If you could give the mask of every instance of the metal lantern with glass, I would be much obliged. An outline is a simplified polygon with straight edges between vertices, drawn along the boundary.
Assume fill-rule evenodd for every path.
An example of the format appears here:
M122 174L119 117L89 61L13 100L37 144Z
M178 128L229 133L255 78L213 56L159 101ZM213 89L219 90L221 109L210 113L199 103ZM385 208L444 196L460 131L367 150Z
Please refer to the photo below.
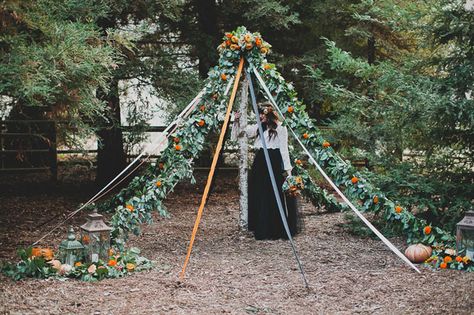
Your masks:
M70 227L67 239L62 241L59 247L59 259L63 264L67 264L74 267L75 262L82 260L83 256L83 251L84 247L76 238L73 227Z
M457 254L467 256L470 260L474 260L474 211L467 211L465 216L457 225L456 245L457 249Z
M94 209L92 213L88 215L88 221L81 226L81 237L82 243L85 248L84 252L86 262L91 262L96 263L100 260L107 261L108 257L108 253L110 248L110 232L112 228L106 225L103 220L103 216L97 213L97 209Z

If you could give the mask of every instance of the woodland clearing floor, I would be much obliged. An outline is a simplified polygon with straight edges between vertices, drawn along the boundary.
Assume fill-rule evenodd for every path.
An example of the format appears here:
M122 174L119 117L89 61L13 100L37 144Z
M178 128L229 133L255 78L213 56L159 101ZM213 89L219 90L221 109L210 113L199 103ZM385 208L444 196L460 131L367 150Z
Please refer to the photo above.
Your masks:
M207 174L198 174L198 185L180 184L165 202L171 216L165 219L155 214L153 224L145 226L141 235L130 240L128 245L140 247L144 256L155 261L156 265L152 270L138 273L119 279L109 279L94 283L71 280L64 281L28 279L16 282L0 274L0 314L215 314L220 313L243 314L411 314L422 313L474 314L474 273L430 269L420 265L421 275L409 268L379 240L352 236L343 225L345 221L343 214L322 212L307 202L301 201L304 224L304 231L294 239L310 286L309 290L305 289L288 241L255 241L251 235L238 229L238 195L236 173L222 171L217 177L212 194L205 209L184 282L179 282L178 275L182 267ZM90 177L61 176L57 185L36 181L36 176L0 177L0 261L16 261L16 249L27 246L39 238L96 191ZM44 245L56 247L66 234L67 224L44 240ZM76 227L85 221L86 213L81 213L70 222ZM402 252L405 247L403 239L390 239Z

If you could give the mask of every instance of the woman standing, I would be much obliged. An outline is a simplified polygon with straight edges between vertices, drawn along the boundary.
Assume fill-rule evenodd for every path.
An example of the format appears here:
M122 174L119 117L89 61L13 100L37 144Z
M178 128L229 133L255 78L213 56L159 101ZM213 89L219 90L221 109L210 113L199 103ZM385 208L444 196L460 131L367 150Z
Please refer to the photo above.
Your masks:
M273 189L264 154L262 142L258 133L258 124L247 127L246 132L250 138L255 138L254 146L257 151L255 157L249 177L248 206L248 226L249 230L254 232L255 238L259 240L266 239L284 239L288 238L282 221ZM283 206L287 221L290 229L291 235L295 235L298 231L298 220L296 200L294 197L285 196L282 190L282 186L286 177L291 175L292 167L290 161L288 149L288 137L287 128L283 126L279 119L277 114L269 103L265 103L259 107L259 116L264 132L264 136L277 186L279 191L279 197ZM237 120L240 116L236 115Z

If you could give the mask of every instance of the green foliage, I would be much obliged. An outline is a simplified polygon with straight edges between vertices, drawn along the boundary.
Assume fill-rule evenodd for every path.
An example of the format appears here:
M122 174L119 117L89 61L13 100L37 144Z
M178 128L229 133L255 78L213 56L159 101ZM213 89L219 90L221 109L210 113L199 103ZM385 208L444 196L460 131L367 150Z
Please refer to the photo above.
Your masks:
M122 253L112 252L107 262L101 261L94 263L86 263L78 262L73 266L63 264L58 260L51 259L52 257L46 258L43 256L36 256L32 255L33 248L19 250L18 253L21 260L15 264L6 264L1 267L1 271L6 275L16 281L25 278L48 278L52 277L59 278L73 278L80 279L84 281L96 281L108 278L119 278L130 274L136 271L147 270L152 268L152 262L145 258L139 255L141 251L137 248L130 248Z
M0 104L0 109L5 110L6 106L12 105L18 108L27 107L41 107L50 112L50 116L59 120L70 120L70 125L76 128L92 129L93 124L89 123L104 114L104 105L95 97L95 89L100 88L106 89L111 69L118 61L118 55L107 40L99 34L93 22L106 14L104 5L85 7L83 2L68 0L56 1L42 0L33 2L27 1L19 3L15 1L7 1L0 8L0 12L5 22L5 27L0 35L0 95L9 97L10 103L4 100Z
M473 151L474 101L466 96L472 89L472 47L467 47L473 39L472 34L473 16L463 8L461 1L448 5L436 7L438 10L422 17L414 15L409 25L414 25L418 20L417 39L430 38L436 46L430 48L427 41L418 42L421 48L410 53L398 51L396 59L381 61L371 64L339 48L331 41L327 41L328 63L332 71L330 77L320 69L307 68L320 92L338 115L331 123L334 138L339 139L336 144L348 158L367 158L373 172L361 172L362 176L373 183L390 198L406 206L400 217L387 212L380 220L404 220L403 232L418 221L426 220L453 233L456 224L472 206L473 184L472 170L474 166ZM427 63L426 53L428 48L439 52ZM425 236L421 239L430 242L437 237ZM398 233L402 232L395 224L392 229ZM433 41L433 37L440 34L444 37ZM409 236L408 242L415 240Z
M425 261L425 265L437 269L446 269L461 270L470 271L470 272L474 271L474 265L473 261L466 256L462 257L463 256L456 256L454 249L435 249L431 257Z
M48 262L43 256L35 257L37 256L32 256L32 247L27 249L22 249L18 250L18 255L21 260L16 265L10 264L6 264L1 267L1 271L6 275L11 278L15 280L19 280L26 277L43 278L47 278L56 274L56 270L52 268L52 267Z

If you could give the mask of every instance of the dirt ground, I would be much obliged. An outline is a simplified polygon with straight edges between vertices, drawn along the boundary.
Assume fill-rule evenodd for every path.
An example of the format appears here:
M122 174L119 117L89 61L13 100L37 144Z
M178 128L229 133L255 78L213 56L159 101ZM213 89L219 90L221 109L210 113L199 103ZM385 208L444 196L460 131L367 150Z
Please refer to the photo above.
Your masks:
M200 174L197 186L186 184L178 186L165 202L172 217L165 219L156 216L153 224L145 227L142 236L132 238L128 245L140 247L143 255L155 261L157 266L151 270L120 279L110 279L95 283L87 283L75 280L41 280L29 279L16 282L0 275L0 314L216 314L220 313L243 314L428 314L433 313L474 314L474 274L449 270L435 271L420 265L421 275L417 274L387 249L380 240L364 239L351 235L344 226L343 213L324 213L303 200L300 204L304 221L304 232L294 238L311 288L305 289L288 241L255 241L251 235L238 229L238 194L234 172L220 172L205 211L184 282L180 282L178 276L182 266L202 192L205 174ZM31 244L95 192L90 176L73 175L62 175L57 186L37 180L38 176L0 177L0 260L15 261L15 249ZM45 239L44 244L57 247L60 240L64 238L67 225ZM86 221L82 212L71 223L76 227ZM399 249L404 250L405 246L402 239L390 239Z

